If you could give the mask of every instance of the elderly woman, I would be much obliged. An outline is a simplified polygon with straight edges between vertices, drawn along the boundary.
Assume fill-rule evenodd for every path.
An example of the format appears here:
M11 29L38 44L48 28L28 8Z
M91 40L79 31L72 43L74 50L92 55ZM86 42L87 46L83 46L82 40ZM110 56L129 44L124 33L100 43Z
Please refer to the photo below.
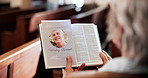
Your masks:
M107 23L108 23L108 40L112 40L115 44L121 51L122 56L117 58L111 59L109 55L108 54L104 52L100 52L100 54L99 54L104 62L104 66L103 66L97 71L88 71L74 72L81 70L85 65L86 64L82 64L77 70L72 69L72 59L69 55L67 62L66 68L63 73L63 77L68 78L96 78L101 77L113 78L117 77L124 78L140 78L146 76L147 76L148 72L148 0L112 0L110 4L110 10Z

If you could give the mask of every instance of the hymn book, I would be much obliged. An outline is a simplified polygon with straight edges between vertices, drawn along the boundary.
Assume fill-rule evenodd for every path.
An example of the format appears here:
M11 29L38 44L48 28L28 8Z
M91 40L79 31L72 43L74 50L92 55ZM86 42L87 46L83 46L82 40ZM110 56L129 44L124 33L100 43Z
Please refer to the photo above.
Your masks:
M71 24L71 21L69 20L42 20L40 25L39 23L39 29L40 33L41 43L43 49L43 53L45 62L45 65L46 69L57 68L62 68L66 66L66 59L68 56L72 56L73 60L73 67L76 67L83 63L86 63L86 66L100 65L103 64L103 63L99 55L99 52L101 52L101 46L98 33L97 26L93 24L89 23L87 24L83 23L75 24Z

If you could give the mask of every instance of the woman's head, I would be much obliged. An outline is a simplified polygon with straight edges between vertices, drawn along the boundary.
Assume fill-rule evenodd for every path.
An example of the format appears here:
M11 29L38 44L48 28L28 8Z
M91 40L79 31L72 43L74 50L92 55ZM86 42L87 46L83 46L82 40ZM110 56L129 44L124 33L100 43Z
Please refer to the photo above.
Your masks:
M148 0L112 0L110 4L111 9L109 14L107 24L108 22L109 28L108 26L109 36L116 44L121 50L124 55L125 53L128 58L136 59L134 60L141 64L143 63L148 64L147 59L148 61Z

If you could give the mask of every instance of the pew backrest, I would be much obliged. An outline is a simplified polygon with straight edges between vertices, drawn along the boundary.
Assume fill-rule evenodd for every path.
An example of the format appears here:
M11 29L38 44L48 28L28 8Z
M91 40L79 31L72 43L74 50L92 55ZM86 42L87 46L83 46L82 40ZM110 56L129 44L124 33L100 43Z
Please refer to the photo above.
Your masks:
M68 6L62 7L58 9L53 11L49 11L41 12L34 14L32 18L31 17L29 32L32 32L38 29L38 24L42 23L41 22L41 20L57 20L70 19L71 16L74 15L78 14L80 12L75 11L75 6L71 5L73 6Z
M39 7L33 7L29 9L20 9L14 10L3 12L0 13L0 37L1 35L0 40L0 54L2 54L12 49L16 48L16 47L21 45L26 42L26 40L24 36L25 36L24 33L25 33L28 26L26 24L26 16L29 15L30 15L37 12L44 11L45 11L45 7L41 7L43 6ZM20 18L19 20L19 16L23 16L25 17L25 21L22 21ZM31 20L27 18L27 22Z
M27 34L27 29L28 31L29 24L28 24L30 20L32 14L27 14L29 15L22 15L17 17L16 30L14 32L10 31L2 31L0 35L1 35L0 41L1 45L0 43L1 47L0 55L1 54L2 54L6 52L19 46L23 44L36 38L37 38L37 36L33 34L30 35ZM27 37L29 36L32 38L29 40L25 38L29 38Z
M33 13L43 11L45 11L45 7L32 7L34 8L26 9L21 9L9 11L3 12L0 13L0 22L1 20L0 25L0 31L4 31L7 30L11 31L15 31L16 27L16 22L17 16L22 15Z
M0 78L31 78L35 75L39 59L39 57L41 53L41 49L40 42L39 38L36 39L25 44L8 52L0 56Z
M92 21L92 16L97 13L102 11L102 10L106 9L107 6L99 6L99 7L89 10L85 12L80 13L76 15L74 15L71 17L72 21L72 23L91 23Z

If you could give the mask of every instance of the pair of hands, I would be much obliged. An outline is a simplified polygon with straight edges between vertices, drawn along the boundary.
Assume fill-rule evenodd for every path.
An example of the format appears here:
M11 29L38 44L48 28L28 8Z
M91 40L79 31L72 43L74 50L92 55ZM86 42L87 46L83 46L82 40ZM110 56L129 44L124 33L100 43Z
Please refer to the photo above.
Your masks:
M64 78L70 74L70 73L80 71L85 67L85 63L83 63L78 67L75 69L72 68L72 65L73 61L71 56L69 56L68 55L67 60L66 68L62 70L63 72L63 78ZM103 51L99 53L99 55L101 58L103 62L103 65L107 63L108 61L112 59L105 51Z

